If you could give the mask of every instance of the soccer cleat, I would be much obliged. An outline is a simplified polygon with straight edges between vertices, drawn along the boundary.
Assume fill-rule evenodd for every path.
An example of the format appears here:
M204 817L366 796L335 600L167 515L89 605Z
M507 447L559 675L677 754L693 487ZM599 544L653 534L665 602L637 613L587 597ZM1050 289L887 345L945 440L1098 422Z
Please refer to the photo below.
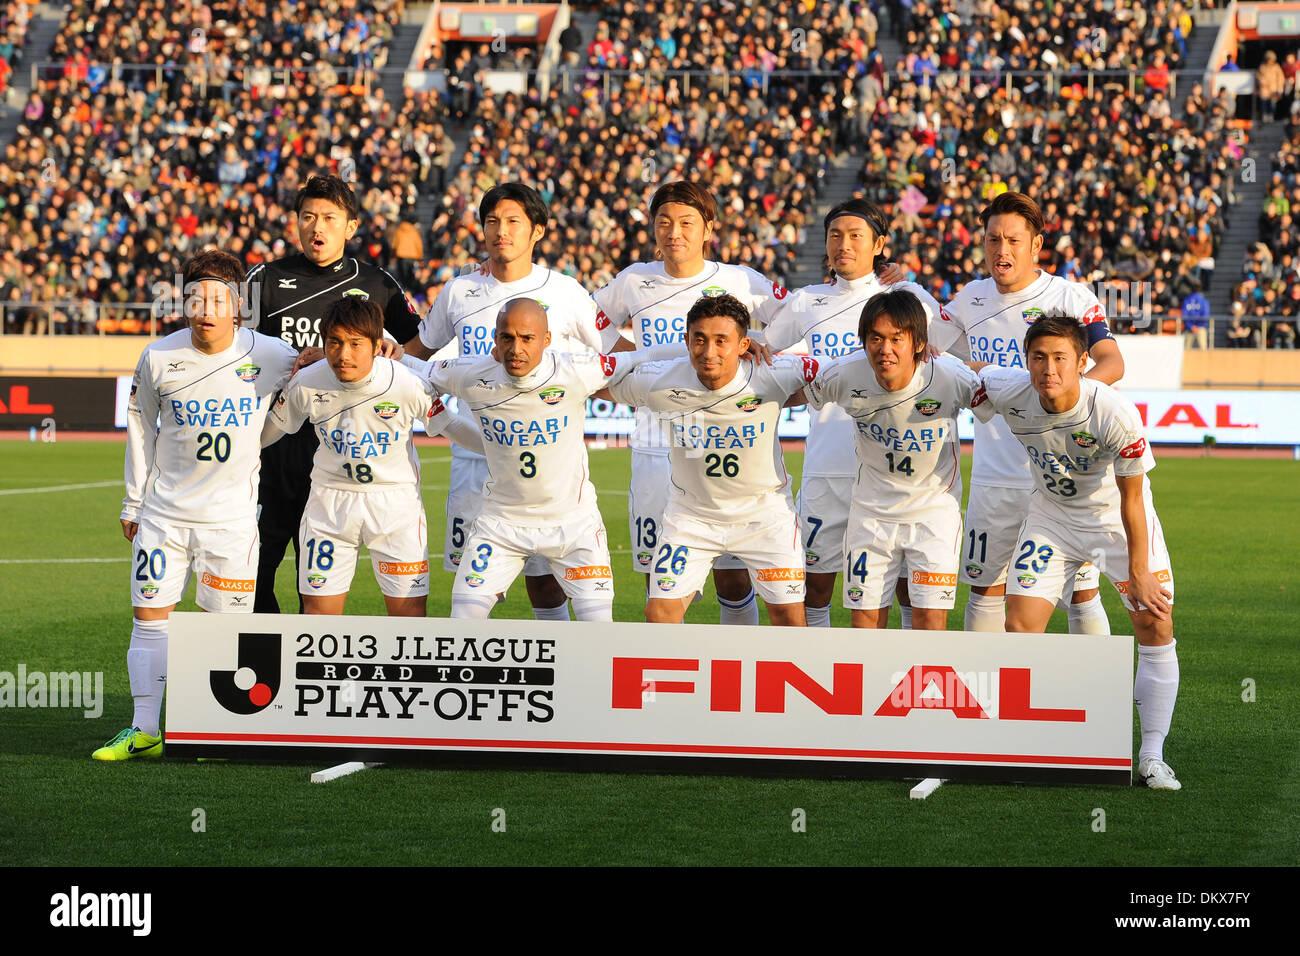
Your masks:
M138 757L152 759L162 756L163 750L163 737L148 735L135 728L127 728L107 743L93 752L92 759L110 761L126 760Z
M1176 791L1181 789L1181 783L1177 780L1171 767L1163 761L1153 757L1149 757L1141 761L1138 766L1138 776L1151 789Z

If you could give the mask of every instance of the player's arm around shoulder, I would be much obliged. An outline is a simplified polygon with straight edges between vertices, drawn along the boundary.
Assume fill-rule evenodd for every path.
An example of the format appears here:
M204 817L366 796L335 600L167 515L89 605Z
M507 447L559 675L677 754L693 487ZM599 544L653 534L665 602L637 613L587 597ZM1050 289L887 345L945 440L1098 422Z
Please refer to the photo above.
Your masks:
M1028 381L1028 372L989 364L982 364L977 373L980 387L972 397L971 410L982 421L987 422L996 414L1001 414L1005 406L1005 396L1008 391ZM983 398L976 404L976 399L982 393Z
M1095 365L1085 373L1087 377L1111 386L1122 378L1125 371L1125 363L1120 349L1110 330L1103 307L1094 292L1087 286L1081 283L1071 283L1072 313L1077 315L1085 330L1090 357Z
M782 406L791 407L808 403L806 395L806 387L816 381L823 366L822 362L810 356L778 355L773 358L771 370L785 396Z

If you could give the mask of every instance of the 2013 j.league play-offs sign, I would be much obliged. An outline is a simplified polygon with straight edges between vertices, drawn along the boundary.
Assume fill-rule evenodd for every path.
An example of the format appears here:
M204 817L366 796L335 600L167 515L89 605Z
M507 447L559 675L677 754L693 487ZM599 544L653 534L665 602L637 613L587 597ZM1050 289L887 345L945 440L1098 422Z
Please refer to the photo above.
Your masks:
M1081 781L1129 784L1132 764L1132 637L1110 636L760 628L684 625L180 613L170 624L166 735L169 756L307 756L317 759L481 763L487 760L685 770L768 770L872 776Z

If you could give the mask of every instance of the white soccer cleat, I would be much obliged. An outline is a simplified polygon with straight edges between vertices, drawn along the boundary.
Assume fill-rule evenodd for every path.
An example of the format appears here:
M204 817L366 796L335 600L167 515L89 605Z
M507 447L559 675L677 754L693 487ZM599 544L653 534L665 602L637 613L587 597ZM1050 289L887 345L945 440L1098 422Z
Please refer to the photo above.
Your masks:
M1141 761L1138 766L1138 776L1151 789L1176 791L1181 789L1181 783L1177 780L1171 767L1166 763L1156 758L1150 757Z

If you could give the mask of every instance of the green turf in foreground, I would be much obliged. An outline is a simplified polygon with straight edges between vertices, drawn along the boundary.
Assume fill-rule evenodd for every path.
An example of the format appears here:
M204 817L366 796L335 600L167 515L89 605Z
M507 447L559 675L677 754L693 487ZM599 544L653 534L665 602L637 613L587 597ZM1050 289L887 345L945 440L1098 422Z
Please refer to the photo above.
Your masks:
M1300 502L1300 465L1276 460L1165 459L1154 473L1155 498L1174 560L1182 688L1166 755L1185 785L1178 794L1096 787L947 784L925 803L907 799L908 783L675 775L377 769L323 785L308 784L309 765L172 762L98 764L88 754L128 722L132 710L124 663L130 615L125 588L129 550L118 529L122 445L1 442L0 490L105 482L105 486L49 493L0 495L5 540L0 550L0 669L103 671L107 698L99 720L61 709L0 711L0 844L5 864L178 864L880 864L1286 865L1300 860L1300 757L1295 632L1300 587L1289 574ZM618 619L638 619L640 605L629 559L625 512L627 452L599 450L590 456L615 559ZM424 486L432 542L441 540L448 453L427 446ZM357 574L350 613L382 613L379 590L365 572ZM294 600L292 565L284 567L276 590L283 605ZM1116 632L1127 629L1119 603L1107 589L1104 596ZM522 586L514 588L505 613L527 615ZM445 614L450 580L445 576L430 611ZM692 620L715 620L716 607L706 602L691 609ZM806 813L806 833L791 830L796 807ZM505 810L505 833L491 829L496 809ZM1105 810L1106 832L1093 831L1096 809ZM206 832L193 831L196 808L204 811ZM1255 702L1242 701L1246 679L1254 681ZM101 563L54 563L53 559L88 559ZM964 592L951 622L959 624Z

